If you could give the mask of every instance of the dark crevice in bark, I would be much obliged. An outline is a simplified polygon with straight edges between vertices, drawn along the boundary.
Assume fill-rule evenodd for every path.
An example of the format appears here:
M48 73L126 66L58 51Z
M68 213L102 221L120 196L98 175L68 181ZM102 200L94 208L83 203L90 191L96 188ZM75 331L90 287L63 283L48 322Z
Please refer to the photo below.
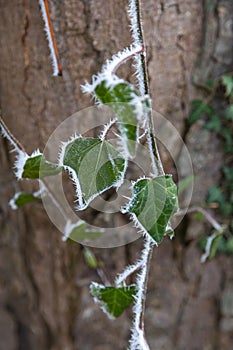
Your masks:
M189 226L189 219L188 215L186 215L175 231L175 235L174 242L172 246L173 250L173 258L176 263L176 265L180 274L180 275L184 282L188 281L187 277L185 273L184 262L183 256L185 251L188 247L190 243L191 242L187 241L186 236L187 230Z
M178 312L176 319L175 325L172 334L172 342L174 346L174 350L177 345L180 337L180 332L181 322L183 318L184 313L187 305L190 299L190 296L187 294L186 294L183 299L181 303L180 304Z
M6 304L5 307L5 308L11 317L15 325L16 331L16 335L17 339L16 344L17 342L17 350L29 349L30 350L31 348L30 344L28 341L28 336L26 335L26 331L24 326L23 325L19 320L16 313L15 312L14 308L10 305Z
M27 89L27 85L29 77L30 61L30 50L28 46L27 41L30 24L30 15L29 10L25 2L25 0L23 0L22 3L25 12L23 22L24 20L23 33L21 39L22 44L24 52L24 72L23 70L24 79L22 89L23 96L24 96L27 102L28 114L29 115L31 115L31 96L28 94Z
M45 319L42 315L40 309L40 293L35 279L34 274L31 268L31 263L30 256L35 249L32 244L33 240L33 235L28 234L33 231L32 230L27 214L24 212L23 214L25 227L20 231L24 233L24 235L22 238L20 247L22 260L24 263L24 270L30 283L30 287L33 294L33 307L37 309L38 314L38 318L44 333L44 338L46 341L46 345L49 350L54 343L54 338L49 326Z

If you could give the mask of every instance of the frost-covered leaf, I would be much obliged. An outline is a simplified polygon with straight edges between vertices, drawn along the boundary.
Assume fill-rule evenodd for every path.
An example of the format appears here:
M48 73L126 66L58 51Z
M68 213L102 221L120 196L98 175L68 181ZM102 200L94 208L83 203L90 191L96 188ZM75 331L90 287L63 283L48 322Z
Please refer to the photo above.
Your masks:
M222 234L216 233L216 232L211 235L212 236L207 237L207 238L205 242L205 248L204 246L205 252L201 258L201 262L204 263L208 258L209 260L211 259L215 256L218 248L219 242L220 242L222 238Z
M150 179L148 178L138 180L133 186L133 196L128 206L124 211L132 213L134 221L141 229L152 237L156 243L160 243L167 232L167 228L171 217L178 208L177 187L173 181L171 175L165 175ZM170 230L167 234L171 234Z
M46 176L50 176L55 175L61 172L62 171L62 167L60 167L56 164L48 161L46 160L44 155L43 154L39 154L34 156L33 155L27 158L23 166L22 177L23 178L37 179L42 178Z
M75 185L79 204L78 209L82 210L86 208L90 202L100 194L112 187L119 187L123 180L127 162L126 160L122 158L118 150L111 144L107 141L93 138L84 138L78 137L64 144L63 145L60 157L60 164L65 166L65 168L70 172Z
M102 80L95 88L94 92L99 101L104 104L108 104L111 109L115 112L118 117L119 123L119 128L124 139L126 140L125 145L128 151L128 154L133 157L135 156L135 147L137 140L137 125L138 121L142 116L145 111L148 110L149 104L148 99L142 99L138 93L132 85L126 82L121 81L117 84L109 85L108 81Z
M128 308L135 299L134 298L136 294L136 288L134 285L123 287L116 288L114 287L107 287L98 283L92 282L90 286L90 291L95 301L100 304L103 311L108 314L109 318L116 318L120 316L126 308Z
M13 210L17 209L22 206L28 203L33 202L41 198L33 194L25 192L19 192L14 195L14 197L10 200L9 204Z
M65 233L63 237L63 241L73 241L82 243L86 243L90 241L95 240L99 238L104 234L104 230L95 231L93 230L88 229L88 227L87 223L81 220L74 224L70 224L72 223L68 222L65 229Z

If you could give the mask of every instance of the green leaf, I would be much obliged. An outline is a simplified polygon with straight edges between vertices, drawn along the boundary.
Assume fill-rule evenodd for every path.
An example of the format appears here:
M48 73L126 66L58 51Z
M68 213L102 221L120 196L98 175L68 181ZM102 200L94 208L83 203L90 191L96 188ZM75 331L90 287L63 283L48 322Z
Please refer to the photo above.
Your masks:
M133 187L133 197L128 206L127 211L133 214L134 219L138 222L140 227L152 237L156 243L160 243L166 233L166 230L170 219L173 214L178 208L177 187L173 181L171 175L165 175L150 179L146 178L137 181Z
M233 145L232 130L229 128L225 127L223 128L222 128L221 132L221 136L225 139L225 143L224 148L225 148L225 152L229 152L232 153L233 151Z
M85 209L92 200L100 194L112 187L119 187L123 180L127 161L123 159L117 149L107 141L93 138L77 138L64 145L60 161L71 173L72 178L76 186L76 191L79 203L78 209L81 210Z
M33 202L41 198L38 198L40 197L34 195L30 193L22 192L18 192L20 193L16 193L14 197L11 199L9 203L12 209L16 209L23 206L28 203Z
M223 168L223 172L226 179L228 181L233 183L233 171L231 167L225 166Z
M222 235L217 235L213 247L212 251L210 256L206 258L213 258L218 253L229 254L229 255L233 254L233 237L231 236L228 238L226 238ZM208 237L204 237L200 240L199 245L202 250L204 250L206 249L207 239L211 237L212 236Z
M207 104L206 104L201 100L193 100L192 103L192 110L189 116L188 120L188 124L191 125L197 121L201 118L203 114L207 114L210 115L214 112L213 111L212 107Z
M219 251L224 253L227 254L233 254L233 238L232 236L227 239L225 240L222 239L222 243L218 248Z
M222 235L216 235L216 236L213 240L211 246L209 254L209 257L207 258L212 259L214 257L215 257L219 244L222 238Z
M190 175L179 181L178 186L178 193L180 194L185 191L188 187L194 183L194 176L192 175Z
M225 109L224 114L227 120L233 121L233 104L230 105Z
M215 186L213 186L208 190L207 199L207 203L216 203L214 202L220 203L225 201L225 198L223 193L221 189Z
M85 247L83 248L83 252L86 263L89 267L93 269L97 269L98 265L98 261L96 259L94 255L89 248Z
M233 76L227 75L223 75L222 78L222 83L225 87L226 91L226 93L225 93L227 97L231 95L233 92Z
M80 221L80 222L73 226L70 232L68 231L63 239L63 240L79 242L80 243L86 243L99 238L104 234L104 231L103 230L97 231L91 231L88 229L88 225L84 221Z
M219 247L219 245L222 239L222 234L214 233L212 235L206 238L205 237L204 247L203 247L205 251L201 258L201 262L205 262L207 259L209 260L213 258L216 254Z
M193 216L195 220L200 222L203 221L204 217L203 213L202 213L198 211L194 212Z
M206 81L205 85L207 89L212 90L214 87L216 83L216 81L214 80L209 80L207 81Z
M100 304L103 311L108 314L109 318L116 318L120 316L126 308L128 308L134 300L134 296L136 295L136 288L134 285L123 287L118 288L112 287L106 287L102 285L92 282L90 286L90 291L96 302Z
M108 104L111 109L117 114L119 122L119 128L122 134L126 139L126 146L128 150L129 155L133 157L135 156L135 147L137 140L137 125L138 121L137 117L139 118L138 114L138 110L148 110L149 104L148 99L142 100L137 92L132 85L126 82L121 82L117 84L109 87L107 81L103 80L96 86L95 90L95 94L98 99L104 104Z
M26 161L23 168L22 178L38 179L46 176L50 176L55 175L61 172L62 171L62 167L60 167L56 164L48 161L46 160L44 155L43 154L39 154L39 155L29 157Z
M205 129L211 130L216 132L220 132L222 127L222 125L221 120L219 116L215 114L214 113L211 117L211 118L205 125Z

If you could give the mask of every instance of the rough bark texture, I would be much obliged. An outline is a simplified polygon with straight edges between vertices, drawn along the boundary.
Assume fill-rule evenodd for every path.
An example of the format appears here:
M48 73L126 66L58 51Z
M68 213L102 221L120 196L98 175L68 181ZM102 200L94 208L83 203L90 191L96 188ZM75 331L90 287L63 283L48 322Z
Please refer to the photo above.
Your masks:
M131 314L127 312L118 320L110 323L89 297L88 283L97 276L85 266L78 244L69 245L61 242L60 235L52 225L40 205L31 205L16 212L9 209L8 202L11 197L22 185L16 182L12 173L13 156L9 152L9 144L0 138L0 229L0 350L65 350L112 350L127 349ZM127 1L81 0L63 1L49 0L53 22L64 69L63 78L53 77L48 55L49 55L37 1L24 0L0 1L1 14L0 35L0 103L3 116L9 127L30 153L37 147L43 148L50 134L66 117L90 104L90 100L81 94L80 85L98 71L105 59L131 43L128 28ZM192 156L196 177L193 204L204 201L208 187L219 179L218 170L222 167L223 161L219 140L210 141L210 133L202 131L202 126L199 122L187 131L185 122L189 112L191 100L204 94L201 87L205 81L232 69L232 16L232 0L199 1L193 0L162 1L148 0L143 3L151 89L154 109L165 115L185 138ZM209 231L204 224L198 224L189 217L179 228L177 240L171 242L167 240L155 252L150 276L146 317L146 328L151 349L161 350L232 349L233 333L233 290L232 257L221 257L203 266L199 263L200 252L192 239ZM112 250L101 250L97 253L105 263L110 276L118 272L137 255L141 245L139 241L131 245ZM172 145L176 150L177 162L182 151L181 145L171 138ZM120 71L128 79L131 74L126 64ZM26 183L26 188L34 188L36 184ZM166 167L169 171L172 164L168 163Z

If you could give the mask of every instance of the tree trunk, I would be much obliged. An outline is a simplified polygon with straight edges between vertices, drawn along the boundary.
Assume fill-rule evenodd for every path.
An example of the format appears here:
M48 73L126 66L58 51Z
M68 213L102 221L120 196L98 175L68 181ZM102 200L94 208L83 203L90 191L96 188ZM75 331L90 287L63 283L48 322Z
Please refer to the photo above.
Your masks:
M15 180L12 170L14 157L6 140L0 139L0 190L1 195L0 218L0 349L9 350L21 349L26 350L71 350L78 349L112 350L127 349L131 313L127 312L114 322L108 320L93 302L89 294L88 285L92 279L98 280L96 275L84 264L79 244L69 244L61 241L61 235L50 222L40 204L32 204L13 212L7 203L16 192L23 188L35 189L37 184L32 181L24 184ZM49 136L59 124L69 116L91 104L90 99L81 93L80 84L91 80L92 75L98 72L105 60L131 43L126 0L103 0L49 1L52 19L64 70L62 77L53 77L43 23L37 1L24 0L0 1L1 14L0 29L1 33L0 50L0 104L3 117L12 132L22 142L28 154L39 147L42 151ZM154 109L171 121L188 144L196 174L193 204L204 200L209 186L219 180L218 170L222 167L223 161L218 139L211 143L209 134L203 133L199 124L187 130L186 123L192 99L203 96L202 86L204 82L232 69L232 28L229 23L232 10L231 0L198 1L194 0L171 1L143 0L144 29L146 38L151 91ZM225 315L220 302L233 291L232 258L221 257L203 266L199 263L200 253L194 240L188 245L177 239L173 242L167 240L155 251L149 283L146 319L146 328L151 349L192 349L231 349L233 329L232 324L233 311ZM130 245L110 250L103 249L95 252L105 263L110 276L120 271L138 255L141 245L140 240ZM190 217L179 227L178 235L184 237L197 231L197 224ZM121 73L126 79L130 79L132 72L128 64L121 68ZM172 144L178 161L182 151L180 143ZM198 224L199 232L206 233L205 224ZM171 171L172 164L168 161L165 165L167 172ZM200 159L201 152L205 152L205 159ZM229 327L223 327L228 322Z

